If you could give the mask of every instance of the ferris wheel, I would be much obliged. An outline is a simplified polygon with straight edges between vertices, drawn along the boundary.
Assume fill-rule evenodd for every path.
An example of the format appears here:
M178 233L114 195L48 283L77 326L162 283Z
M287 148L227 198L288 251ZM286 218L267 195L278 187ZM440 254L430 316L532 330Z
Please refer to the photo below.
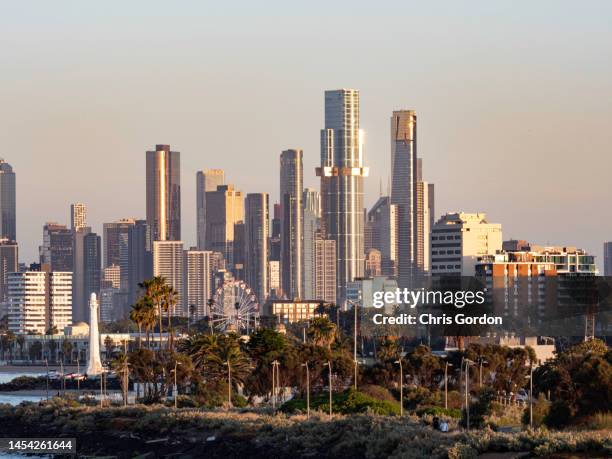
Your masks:
M255 293L245 282L237 280L228 280L215 291L212 299L211 312L213 326L219 331L223 332L230 331L235 331L239 333L246 329L247 333L257 327L259 320L259 305Z

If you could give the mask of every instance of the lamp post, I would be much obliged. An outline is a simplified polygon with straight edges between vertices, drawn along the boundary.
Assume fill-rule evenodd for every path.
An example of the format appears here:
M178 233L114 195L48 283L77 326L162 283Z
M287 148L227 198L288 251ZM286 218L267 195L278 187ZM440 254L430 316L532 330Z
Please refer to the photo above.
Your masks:
M332 405L332 368L331 361L329 361L324 364L329 367L329 418L331 421L333 416Z
M481 357L479 359L479 388L482 388L482 372L483 364L487 364L488 362Z
M77 351L77 356L76 360L77 366L77 399L81 398L80 397L80 367L79 354Z
M175 359L174 374L174 408L176 409L178 408L177 403L178 394L177 375L177 371L178 365L182 364L176 360Z
M452 367L453 365L447 361L445 364L445 374L444 378L445 386L445 409L448 409L448 367L450 366Z
M393 363L395 363L399 364L400 370L400 382L399 386L400 392L400 416L403 416L403 367L401 359L398 360Z
M472 360L465 358L464 360L466 369L465 370L465 393L466 415L466 427L469 432L470 426L470 413L469 408L470 410L469 401L469 372L470 364L475 364Z
M272 364L273 382L273 387L272 391L273 395L273 407L276 408L277 398L280 386L280 376L279 369L280 363L277 359L270 363Z
M529 403L530 404L529 409L530 422L529 424L531 429L533 426L533 365L531 365L530 368L530 375L526 377L530 379Z
M231 394L231 365L229 360L228 360L223 364L227 365L228 369L228 410L232 407Z
M49 360L45 359L46 371L46 399L49 400L49 372L48 361Z
M310 415L310 386L309 367L308 362L305 363L301 365L306 368L306 387L307 391L306 395L307 403L307 419L309 419Z

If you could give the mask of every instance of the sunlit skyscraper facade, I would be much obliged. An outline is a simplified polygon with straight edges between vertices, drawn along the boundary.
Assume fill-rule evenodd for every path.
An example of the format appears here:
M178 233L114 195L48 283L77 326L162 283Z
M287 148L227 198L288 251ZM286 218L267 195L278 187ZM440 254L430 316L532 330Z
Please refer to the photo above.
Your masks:
M0 158L0 238L6 238L12 241L16 241L16 176L11 166Z
M322 217L322 228L329 238L336 241L337 259L337 298L340 303L346 299L346 283L364 275L365 254L364 249L364 189L363 180L368 174L368 169L364 163L364 134L360 127L360 110L359 91L350 89L325 91L325 127L321 131L321 166L316 170L321 179Z

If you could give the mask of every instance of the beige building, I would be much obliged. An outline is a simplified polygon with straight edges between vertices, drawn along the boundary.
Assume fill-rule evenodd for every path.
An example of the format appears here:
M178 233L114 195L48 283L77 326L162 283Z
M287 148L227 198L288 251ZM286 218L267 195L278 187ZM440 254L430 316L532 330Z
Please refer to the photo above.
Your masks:
M71 205L71 230L76 231L87 226L86 222L87 216L87 209L85 204L81 203L75 203Z
M266 315L270 315L275 317L275 321L281 323L291 323L309 320L319 316L316 310L320 307L320 302L310 301L284 301L274 301L269 304L269 309Z
M336 241L332 239L324 239L319 231L315 238L315 298L313 299L335 304L337 300L337 268L337 262Z
M470 214L460 212L456 213L449 213L441 217L434 225L431 232L431 271L432 275L458 274L464 276L475 276L475 268L478 258L487 255L493 255L502 248L502 233L501 224L487 222L485 213Z
M206 229L205 233L206 239L205 248L208 250L222 253L226 261L226 269L234 269L234 256L233 258L235 237L234 230L236 224L244 221L244 196L242 192L234 189L233 185L219 185L216 191L206 192Z
M211 283L212 279L211 267L212 265L212 252L192 249L185 252L185 284L187 312L192 320L199 320L208 315L208 302L211 297L212 291Z
M168 285L174 288L178 295L175 315L187 317L187 312L184 307L184 266L183 241L154 241L153 246L153 272L154 276L162 276Z

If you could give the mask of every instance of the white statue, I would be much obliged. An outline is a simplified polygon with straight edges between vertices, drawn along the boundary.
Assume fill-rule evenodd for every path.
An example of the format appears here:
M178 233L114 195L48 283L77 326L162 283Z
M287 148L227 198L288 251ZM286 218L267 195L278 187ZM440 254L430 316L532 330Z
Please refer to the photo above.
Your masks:
M100 355L100 338L98 328L98 301L95 293L92 293L90 299L89 305L90 313L89 348L89 356L86 374L90 376L100 375L103 371Z

